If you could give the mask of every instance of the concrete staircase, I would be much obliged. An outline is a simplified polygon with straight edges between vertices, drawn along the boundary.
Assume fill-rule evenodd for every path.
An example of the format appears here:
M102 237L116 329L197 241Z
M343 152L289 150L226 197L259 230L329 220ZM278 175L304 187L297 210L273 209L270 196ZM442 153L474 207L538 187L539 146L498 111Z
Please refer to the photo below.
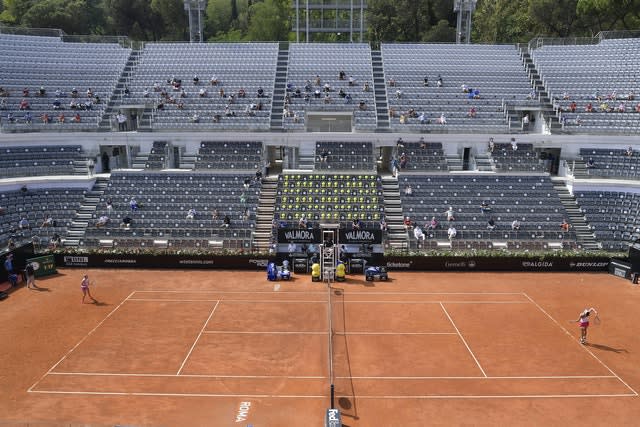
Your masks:
M446 157L446 161L448 168L449 171L463 171L463 164L462 160L460 156L456 154L447 154Z
M315 166L315 144L302 144L299 150L298 154L297 165L296 169L303 170L313 171Z
M98 176L91 190L86 192L81 205L77 211L75 217L68 228L66 236L63 242L63 246L68 247L78 247L82 239L85 235L86 229L90 222L94 220L94 215L100 202L102 196L107 187L110 177Z
M125 66L121 74L115 89L108 100L105 98L103 102L107 102L107 106L103 113L99 126L99 131L111 131L111 120L117 111L119 107L123 102L124 90L129 83L132 77L135 73L141 52L140 50L132 50ZM138 123L138 128L143 127L141 122Z
M149 153L139 153L134 156L131 166L134 169L145 169L149 156Z
M183 154L180 158L179 168L181 169L194 170L195 168L195 164L197 159L197 155L193 154Z
M271 130L283 130L283 122L284 102L287 79L288 72L289 42L280 42L277 60L276 76L272 96L271 125Z
M568 219L576 236L577 243L585 250L596 250L601 248L601 246L597 241L591 228L588 224L584 215L575 198L568 190L565 184L565 182L559 179L553 179L554 185L554 189L557 193L567 213Z
M585 161L583 160L576 160L574 161L573 162L573 174L575 179L587 179L590 177L587 170Z
M392 249L406 250L409 246L408 233L405 231L403 223L403 215L399 187L397 179L392 176L382 176L382 186L383 192L385 217L388 229L387 236L388 245Z
M538 96L542 113L546 120L550 120L550 127L551 133L562 133L562 126L559 121L553 108L549 94L537 70L529 52L527 44L519 44L518 46L520 50L524 67ZM519 132L520 130L521 123L519 119L514 122L513 119L515 112L510 110L508 113L512 119L511 123L512 129L516 127Z
M375 99L377 122L377 127L379 131L389 131L390 125L389 121L388 106L385 77L384 74L382 57L380 50L372 50L371 52L373 75L373 83Z
M493 163L489 153L479 153L474 156L476 166L476 170L482 172L490 172L494 171Z
M262 252L267 252L272 244L272 222L274 217L275 207L275 203L278 181L278 175L264 177L263 180L257 210L257 215L256 228L254 233L253 244L254 250Z

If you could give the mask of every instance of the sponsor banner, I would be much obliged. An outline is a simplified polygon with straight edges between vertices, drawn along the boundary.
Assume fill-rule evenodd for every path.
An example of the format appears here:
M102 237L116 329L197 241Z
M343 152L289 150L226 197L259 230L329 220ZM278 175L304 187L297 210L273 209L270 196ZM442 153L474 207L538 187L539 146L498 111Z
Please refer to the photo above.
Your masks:
M344 244L346 245L351 244L380 244L382 241L382 233L380 229L347 230L339 229L339 241L341 245Z
M279 228L278 231L278 243L320 243L321 239L321 230L317 229L291 229Z
M326 414L324 426L327 427L340 427L342 426L341 415L339 410L337 409L327 409Z
M50 275L57 273L54 255L47 255L44 256L27 259L27 262L32 264L34 268L35 272L35 277L37 278Z
M578 259L566 258L547 258L541 259L512 257L514 258L493 257L456 258L416 256L418 257L385 257L385 265L390 270L437 271L537 271L542 272L583 271L606 272L609 265L609 258L582 258Z
M261 270L266 268L269 260L265 258L242 256L223 256L167 255L152 255L148 254L132 255L98 254L71 255L56 254L55 258L57 266L70 267L109 268L147 268L151 269L158 268L183 269L234 269Z

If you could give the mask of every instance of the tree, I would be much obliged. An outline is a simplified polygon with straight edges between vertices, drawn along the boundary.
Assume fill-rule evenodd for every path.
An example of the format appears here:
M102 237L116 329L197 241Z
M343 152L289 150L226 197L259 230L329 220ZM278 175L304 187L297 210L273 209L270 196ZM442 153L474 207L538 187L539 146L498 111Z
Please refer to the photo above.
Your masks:
M476 42L499 43L504 43L527 42L535 35L532 30L532 23L528 11L529 0L478 0L476 11L473 16L472 34L472 40Z
M187 35L188 20L184 8L184 2L180 0L151 0L151 9L160 19L162 23L161 34L161 39L166 40L185 40Z
M254 41L275 41L288 40L289 36L289 3L285 0L266 0L253 4L249 8L249 25L247 35L248 39Z
M637 29L640 25L640 0L577 0L577 14L585 21L592 33L600 31L617 30L626 30Z
M3 0L4 9L0 17L1 21L6 23L19 25L22 21L23 16L27 13L27 11L38 1L34 0Z
M443 19L438 22L435 26L431 27L431 29L424 34L422 41L427 42L456 42L456 28L452 27L448 21Z
M423 37L430 29L434 14L432 10L433 0L372 0L368 3L367 10L367 21L369 24L369 39L375 42L388 41L397 41L401 42L420 41Z
M583 23L577 18L577 6L578 0L530 0L529 5L529 14L536 30L538 34L543 34L549 37L566 37L583 31Z
M61 29L68 34L85 34L89 33L89 25L88 8L85 0L45 0L35 3L23 16L21 22L24 26L36 28L57 28Z

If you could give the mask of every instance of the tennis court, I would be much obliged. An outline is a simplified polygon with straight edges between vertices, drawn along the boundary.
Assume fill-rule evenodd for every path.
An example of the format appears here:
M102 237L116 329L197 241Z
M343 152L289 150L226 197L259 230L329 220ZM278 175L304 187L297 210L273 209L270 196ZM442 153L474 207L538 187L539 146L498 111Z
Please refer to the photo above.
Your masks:
M485 425L580 424L604 421L618 425L632 424L640 413L639 343L630 324L640 301L639 290L628 282L603 274L392 273L390 282L367 283L361 276L330 288L299 276L290 282L266 282L264 274L243 272L89 271L98 284L92 290L100 305L80 304L80 270L63 270L59 276L39 282L47 290L40 292L21 289L2 305L1 319L13 313L21 324L0 333L8 357L17 361L2 381L13 398L0 404L0 420L30 423L157 426L162 425L321 426L330 400L330 383L335 385L336 403L347 426ZM579 344L576 324L570 323L585 306L597 306L604 322L591 328L587 347Z

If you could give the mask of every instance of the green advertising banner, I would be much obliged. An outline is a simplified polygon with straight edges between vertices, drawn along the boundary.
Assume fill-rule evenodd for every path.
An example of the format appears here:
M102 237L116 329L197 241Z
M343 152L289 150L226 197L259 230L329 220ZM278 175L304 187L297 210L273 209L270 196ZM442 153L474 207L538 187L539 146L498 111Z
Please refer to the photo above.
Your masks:
M55 261L53 254L39 257L27 259L27 262L34 264L35 276L36 278L54 274L57 273Z

